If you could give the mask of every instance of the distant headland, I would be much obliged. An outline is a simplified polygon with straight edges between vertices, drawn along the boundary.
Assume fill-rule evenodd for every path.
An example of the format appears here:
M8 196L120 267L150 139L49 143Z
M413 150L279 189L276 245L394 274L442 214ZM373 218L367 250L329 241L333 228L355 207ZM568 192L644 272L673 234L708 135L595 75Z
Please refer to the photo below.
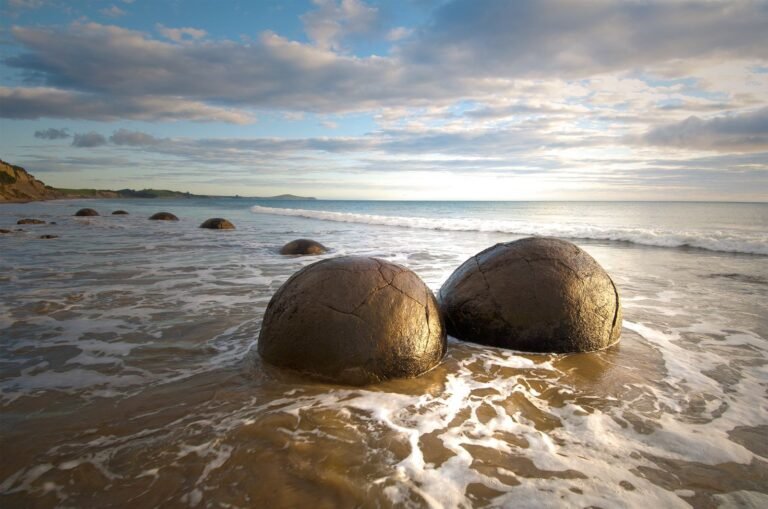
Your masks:
M81 189L69 189L55 188L45 184L21 167L6 162L0 159L0 203L17 203L22 202L77 198L100 198L105 199L116 198L234 198L272 200L313 200L317 198L297 196L289 194L267 197L258 197L199 195L179 191L148 189L138 190L129 189L113 190Z

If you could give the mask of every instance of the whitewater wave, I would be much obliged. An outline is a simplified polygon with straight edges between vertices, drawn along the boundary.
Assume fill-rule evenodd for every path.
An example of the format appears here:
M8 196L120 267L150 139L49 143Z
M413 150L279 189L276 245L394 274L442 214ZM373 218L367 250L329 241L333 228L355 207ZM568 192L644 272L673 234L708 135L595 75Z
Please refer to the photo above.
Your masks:
M393 216L317 210L266 207L257 205L250 208L255 213L299 217L328 221L402 227L446 231L467 231L547 236L576 239L617 241L657 247L689 247L721 252L768 255L768 234L754 233L748 236L732 232L716 231L703 232L669 231L641 228L627 228L605 227L582 224L542 223L508 220L493 220L474 218L441 218Z

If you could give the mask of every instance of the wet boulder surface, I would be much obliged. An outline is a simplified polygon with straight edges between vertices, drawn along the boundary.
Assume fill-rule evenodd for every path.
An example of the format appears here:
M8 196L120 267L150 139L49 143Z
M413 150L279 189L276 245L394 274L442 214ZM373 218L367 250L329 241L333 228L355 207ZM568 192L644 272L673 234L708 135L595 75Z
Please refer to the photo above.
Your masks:
M127 211L123 210L117 210L110 213L113 215L128 215L129 213Z
M440 304L449 334L461 340L522 351L558 353L596 351L607 347L619 341L622 319L619 293L609 275L591 256L572 243L555 238L533 237L493 246L468 259L452 274L439 291Z
M153 220L175 221L179 220L177 216L171 213L167 212L159 212L154 214L148 219Z
M226 219L222 218L211 218L201 223L200 228L208 229L223 230L231 230L235 229L235 225Z
M17 221L17 225L36 224L46 224L46 222L42 220L31 218L24 218L26 219L21 219Z
M280 254L285 255L317 255L327 253L327 248L319 242L309 239L296 239L284 245L280 250Z
M446 351L446 334L434 295L418 276L407 268L375 258L348 256L316 262L295 273L273 296L266 310L258 342L258 352L265 361L273 365L299 371L318 379L343 384L362 385L394 378L414 377L433 368L440 362Z
M80 217L100 216L99 215L99 213L95 210L91 208L83 208L79 210L73 215Z

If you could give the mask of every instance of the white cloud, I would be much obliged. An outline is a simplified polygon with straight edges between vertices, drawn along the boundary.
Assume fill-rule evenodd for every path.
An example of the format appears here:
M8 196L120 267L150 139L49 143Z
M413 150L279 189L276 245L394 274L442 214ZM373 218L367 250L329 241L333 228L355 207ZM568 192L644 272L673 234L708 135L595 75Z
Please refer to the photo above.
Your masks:
M387 34L387 40L392 41L398 41L406 38L413 34L413 29L405 27L397 27L390 30Z
M8 6L14 9L37 9L41 7L46 4L46 0L8 0Z
M181 42L185 40L196 40L204 37L208 34L205 30L188 27L176 28L165 27L162 23L155 26L157 30L162 36L175 42Z
M110 18L118 18L126 15L126 11L114 5L110 6L112 7L100 9L102 10L98 11L103 15Z
M342 39L351 34L361 34L371 29L375 22L378 14L378 9L367 5L361 0L340 0L337 4L336 0L313 0L318 9L304 14L301 18L308 36L317 46L323 49L338 49Z

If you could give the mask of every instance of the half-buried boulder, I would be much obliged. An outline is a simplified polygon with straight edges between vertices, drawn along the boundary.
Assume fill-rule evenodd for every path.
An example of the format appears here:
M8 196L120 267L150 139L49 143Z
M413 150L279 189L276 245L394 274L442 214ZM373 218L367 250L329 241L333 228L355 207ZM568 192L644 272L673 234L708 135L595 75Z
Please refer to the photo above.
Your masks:
M449 334L460 339L488 345L533 352L583 352L603 349L619 341L622 319L619 294L611 278L593 258L574 244L554 238L532 237L491 247L464 262L443 285L439 293L440 304Z
M316 262L295 273L273 296L266 310L258 342L258 352L266 362L280 367L293 369L332 382L361 385L392 378L413 377L429 370L439 363L446 351L446 334L434 295L417 275L404 267L375 258L348 256Z
M126 211L122 210L117 210L112 212L112 215L126 215L130 214Z
M73 215L78 216L99 216L99 213L95 210L91 208L83 208L79 210Z
M171 213L167 212L158 212L150 217L149 219L152 220L159 220L178 221L178 217Z
M212 229L227 230L232 230L236 227L229 221L225 219L221 218L212 218L203 222L200 226L200 228Z
M318 242L310 239L297 239L288 243L281 248L280 254L285 255L318 255L327 252L327 248Z
M26 218L17 221L17 225L32 224L45 224L46 222L42 220L30 218Z
M5 229L0 228L0 234L4 234L11 233L11 230Z

